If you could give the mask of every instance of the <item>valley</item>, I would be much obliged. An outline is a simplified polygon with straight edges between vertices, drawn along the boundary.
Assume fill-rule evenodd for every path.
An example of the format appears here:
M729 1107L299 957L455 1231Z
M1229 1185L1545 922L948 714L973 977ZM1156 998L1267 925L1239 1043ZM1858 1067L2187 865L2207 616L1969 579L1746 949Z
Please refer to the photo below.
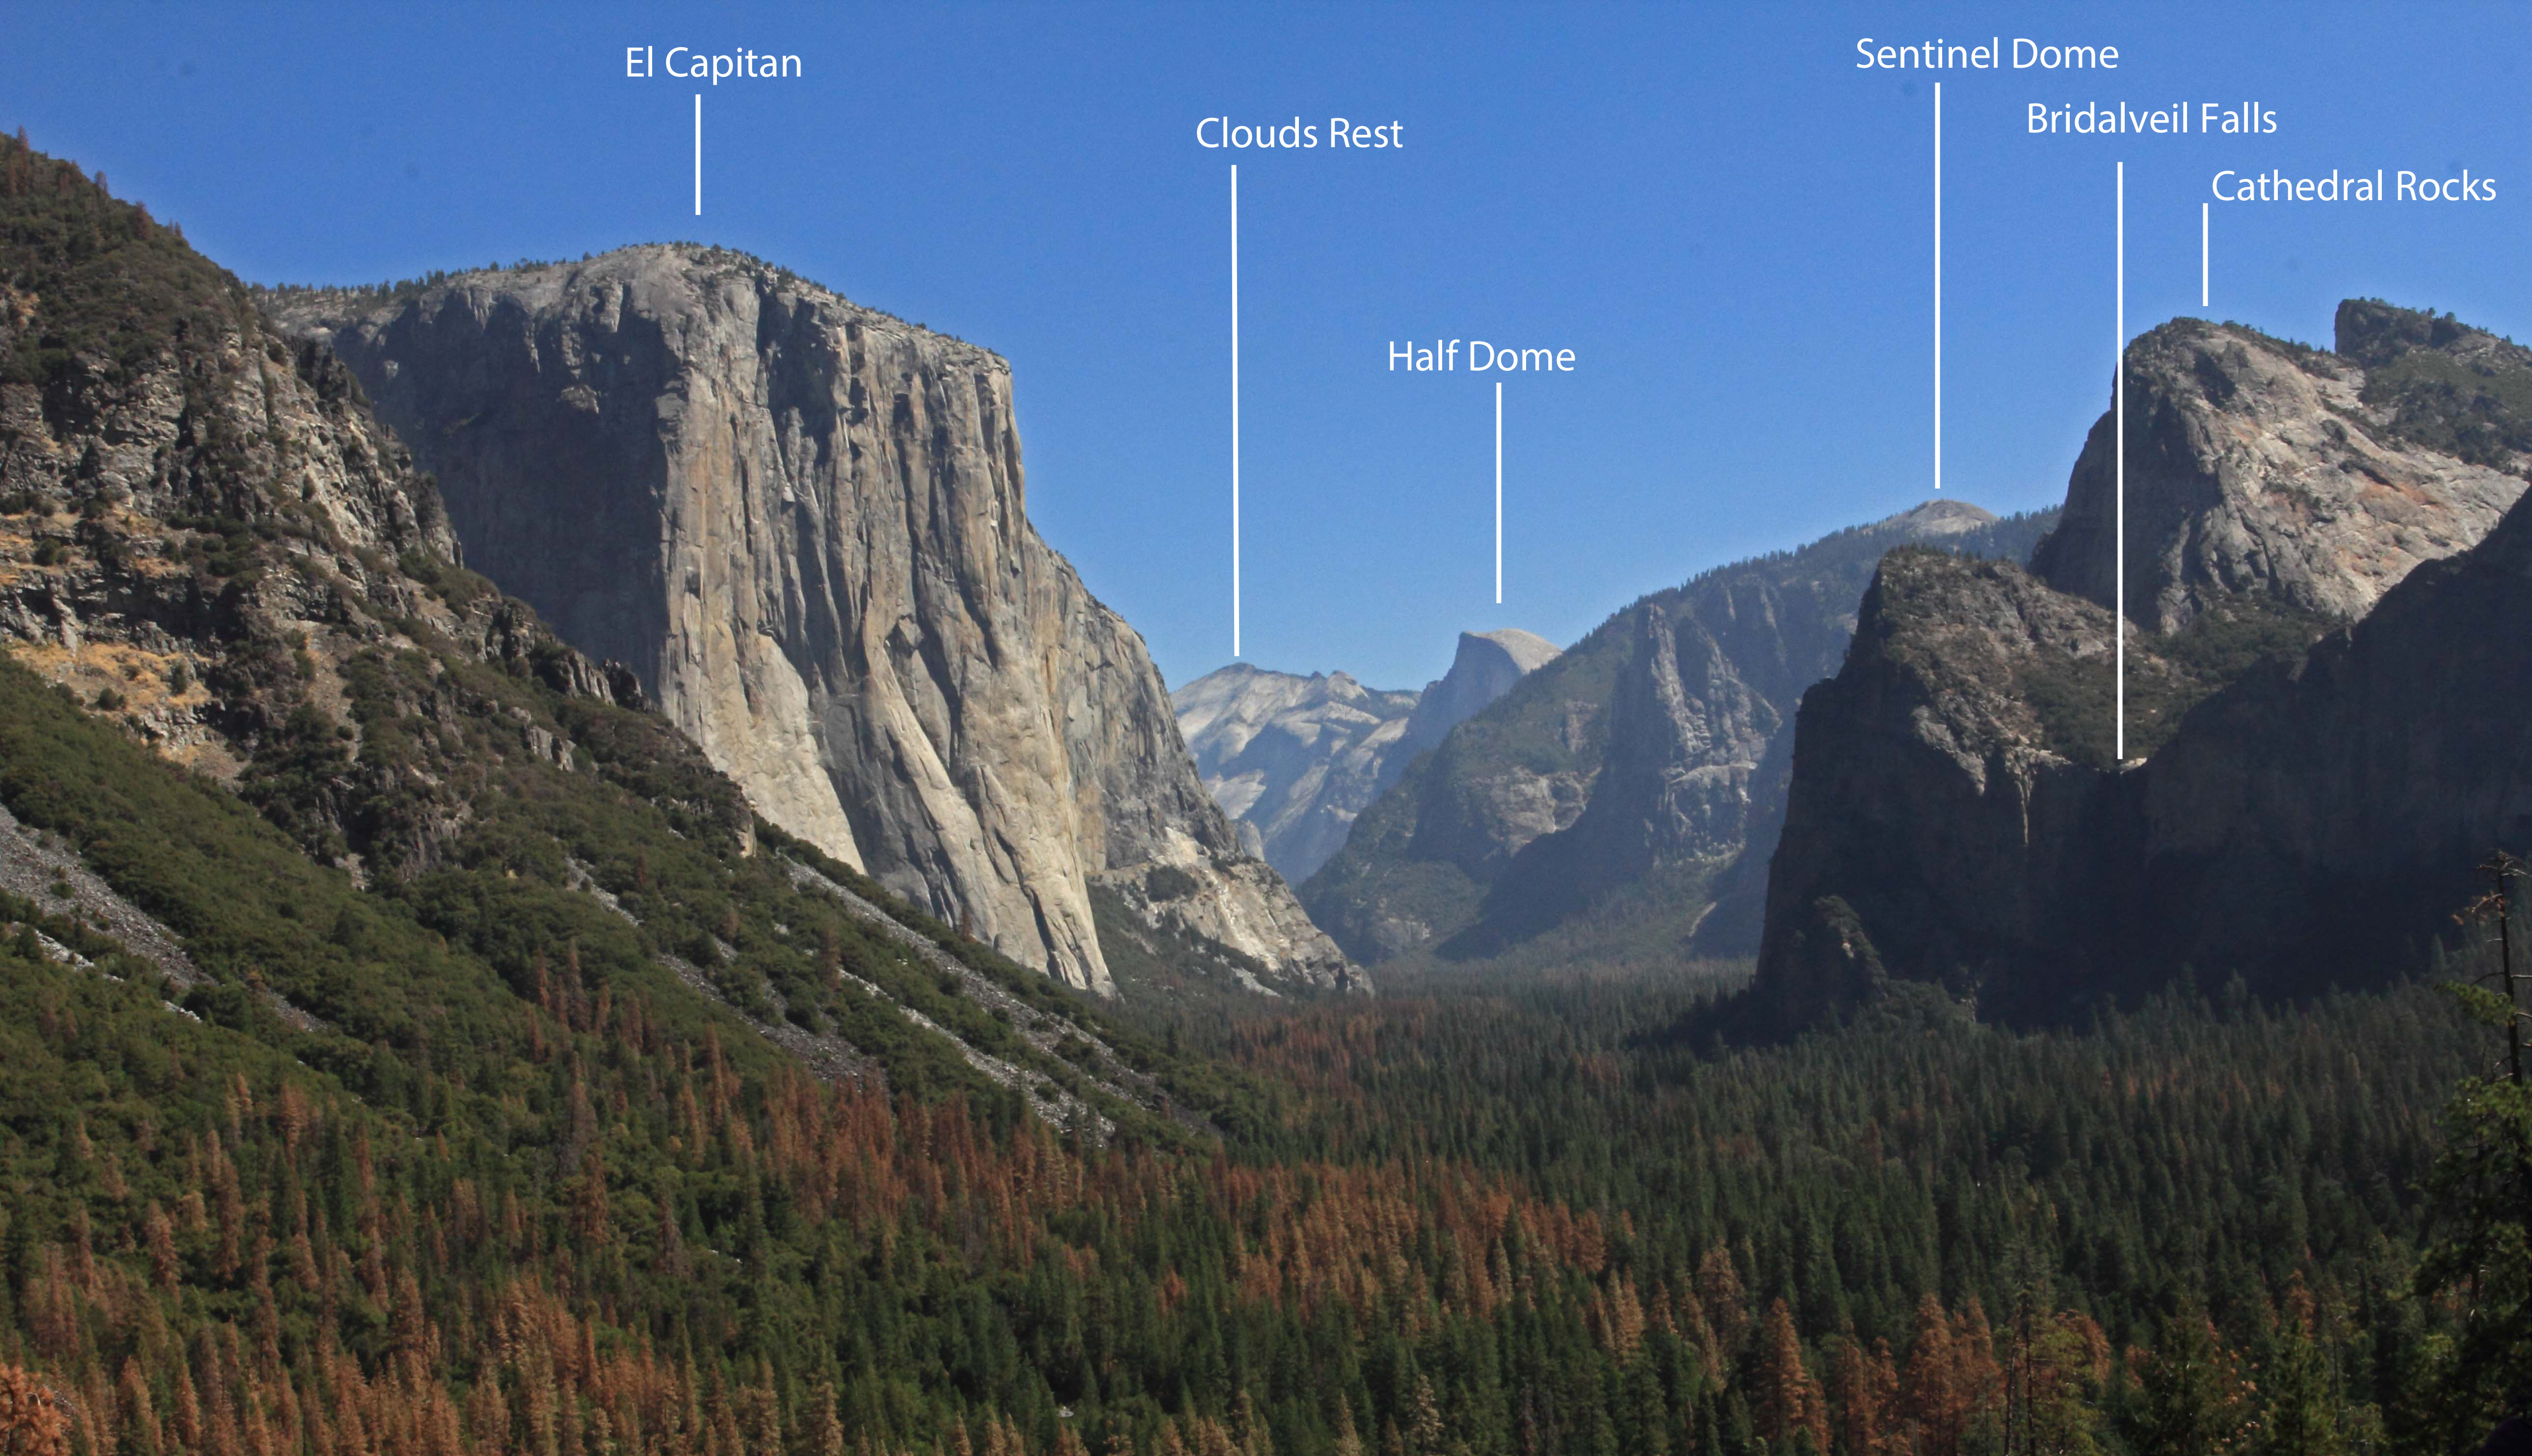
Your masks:
M750 50L537 78L560 99L429 96L380 64L358 117L317 69L244 82L205 59L116 73L137 123L107 128L54 91L0 150L0 1456L2501 1456L2532 1418L2531 979L2532 364L2487 243L2261 233L2203 180L2312 173L2315 105L2261 74L2102 130L2013 90L2016 70L2111 69L2191 97L2145 30L1854 48L1789 13L1697 35L1764 80L1815 51L1863 102L1811 87L1749 194L1705 91L1733 81L1651 14L1287 17L1331 62L1251 17L873 9L853 19L748 13ZM1995 138L2099 169L2115 292L2078 306L2051 269L2096 240L2029 224L2033 171ZM1932 379L1910 250L1867 174L1932 121ZM1230 208L1228 318L1180 316L1221 240L1132 141L1149 130ZM1940 85L1950 82L1965 235L1946 476ZM180 147L198 89L277 130L235 157ZM1564 80L1519 127L1450 101L1527 71ZM2178 306L2178 224L2195 228L2197 310ZM401 30L350 15L338 27L374 62ZM2447 170L2498 207L2471 131ZM1438 318L1519 344L1389 337ZM2137 140L2200 168L2181 196Z

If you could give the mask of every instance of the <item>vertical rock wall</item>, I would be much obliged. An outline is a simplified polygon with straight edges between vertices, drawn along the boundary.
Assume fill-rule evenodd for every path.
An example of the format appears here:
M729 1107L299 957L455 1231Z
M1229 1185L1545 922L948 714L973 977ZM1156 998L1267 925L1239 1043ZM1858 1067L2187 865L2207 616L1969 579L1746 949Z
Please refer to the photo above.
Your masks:
M401 301L302 296L277 307L292 327L329 338L438 482L470 566L540 608L575 645L633 665L654 701L745 787L763 813L1007 952L1080 986L1112 983L1090 908L1093 884L1109 884L1145 918L1233 950L1287 981L1332 984L1352 974L1270 868L1247 855L1192 769L1159 677L1136 634L1095 598L1028 524L1008 366L992 353L859 307L756 260L715 249L655 245L580 262L466 275ZM1145 878L1163 866L1170 894L1146 894Z

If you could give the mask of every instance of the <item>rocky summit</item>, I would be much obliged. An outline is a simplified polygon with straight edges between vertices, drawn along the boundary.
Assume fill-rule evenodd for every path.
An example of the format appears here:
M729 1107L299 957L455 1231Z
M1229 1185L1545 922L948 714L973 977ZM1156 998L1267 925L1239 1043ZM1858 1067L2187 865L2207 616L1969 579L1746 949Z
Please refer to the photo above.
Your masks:
M2021 559L2045 523L2021 517L2004 522L1966 502L1940 501L1828 537L1799 550L1718 569L1623 610L1408 763L1395 786L1359 817L1346 846L1303 888L1313 914L1355 958L1377 961L1420 951L1454 963L1525 953L1545 963L1654 961L1746 955L1755 948L1763 869L1782 812L1793 704L1803 690L1836 669L1875 560L1898 543L1928 540L1957 551Z
M2518 667L2497 646L2518 620L2526 433L2516 402L2532 398L2532 354L2437 315L2350 302L2331 353L2188 319L2154 330L2127 352L2128 659L2124 760L2115 727L2108 419L2096 426L2073 473L2063 524L2034 554L2031 570L1902 552L1882 563L1838 677L1802 700L1786 827L1771 871L1755 997L1780 1024L1803 1025L1870 997L1889 978L1938 981L2005 1015L2048 1018L2195 970L2293 990L2377 981L2415 962L2465 895L2470 864L2532 830L2510 787L2526 762Z
M1006 953L1081 987L1111 986L1107 933L1194 945L1248 984L1338 985L1355 975L1204 791L1140 638L1092 594L1028 523L1009 366L993 353L858 306L766 263L725 251L682 245L631 248L584 261L465 274L392 295L293 293L269 301L290 331L332 346L436 480L468 564L533 604L584 651L627 663L652 700L741 785L767 818Z
M1302 881L1343 846L1355 816L1421 752L1558 654L1555 645L1528 632L1506 629L1487 633L1462 633L1451 670L1419 692L1368 690L1345 673L1294 675L1234 663L1179 689L1172 698L1183 735L1209 789L1273 866L1295 883Z
M2523 479L2497 462L2461 458L2398 424L2398 409L2357 362L2364 355L2397 375L2396 357L2412 352L2385 337L2380 307L2351 304L2341 309L2341 350L2324 354L2237 326L2179 319L2142 336L2127 351L2127 611L2140 628L2176 633L2216 602L2249 592L2342 620L2355 618L2419 563L2450 555L2484 536L2523 488ZM2116 440L2106 413L2092 431L2072 473L2061 525L2034 556L2032 569L2052 587L2108 606L2115 596Z
M1500 699L1522 680L1559 656L1559 648L1541 637L1517 629L1461 634L1451 667L1441 679L1426 684L1394 751L1383 765L1382 787L1395 782L1415 756L1437 745L1454 728Z

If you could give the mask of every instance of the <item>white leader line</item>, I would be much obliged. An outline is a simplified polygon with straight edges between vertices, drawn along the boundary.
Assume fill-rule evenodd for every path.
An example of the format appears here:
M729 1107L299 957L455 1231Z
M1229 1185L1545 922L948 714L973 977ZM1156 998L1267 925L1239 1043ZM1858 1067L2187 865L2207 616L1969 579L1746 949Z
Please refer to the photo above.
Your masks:
M2116 289L2114 356L2115 508L2115 556L2114 628L2116 650L2114 763L2124 764L2124 652L2127 622L2124 607L2125 586L2124 561L2124 161L2116 165Z
M1239 376L1238 281L1238 229L1237 164L1230 168L1231 227L1232 369L1232 581L1233 655L1238 658L1241 648L1240 589Z

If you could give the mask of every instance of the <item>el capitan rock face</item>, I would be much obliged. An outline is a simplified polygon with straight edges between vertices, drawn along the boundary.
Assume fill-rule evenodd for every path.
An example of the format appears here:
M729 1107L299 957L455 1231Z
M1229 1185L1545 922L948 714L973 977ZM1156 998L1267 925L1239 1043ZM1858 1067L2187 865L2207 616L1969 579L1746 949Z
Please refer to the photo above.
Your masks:
M2128 764L2112 763L2111 544L2103 529L2108 422L2097 426L2074 473L2064 524L2035 554L2031 571L1901 552L1882 563L1845 664L1800 707L1787 824L1771 871L1755 998L1779 1025L1802 1026L1870 996L1881 976L1945 982L2011 1016L2066 1016L2091 997L2144 990L2185 967L2295 990L2392 975L2444 928L2480 854L2532 837L2532 812L2511 786L2532 769L2532 687L2507 647L2532 545L2506 396L2532 378L2532 356L2433 315L2356 303L2341 308L2335 355L2184 319L2131 346L2128 386ZM2486 383L2481 398L2449 388L2455 369Z
M1272 982L1334 985L1354 976L1270 868L1245 853L1190 765L1159 677L1136 634L1095 598L1028 524L1008 366L991 352L907 324L735 252L653 245L578 262L462 275L404 299L294 294L272 304L291 327L328 339L437 480L469 565L538 607L575 645L630 664L653 700L746 789L762 813L1017 959L1084 987L1112 983L1091 908L1095 888L1148 923L1229 949Z

